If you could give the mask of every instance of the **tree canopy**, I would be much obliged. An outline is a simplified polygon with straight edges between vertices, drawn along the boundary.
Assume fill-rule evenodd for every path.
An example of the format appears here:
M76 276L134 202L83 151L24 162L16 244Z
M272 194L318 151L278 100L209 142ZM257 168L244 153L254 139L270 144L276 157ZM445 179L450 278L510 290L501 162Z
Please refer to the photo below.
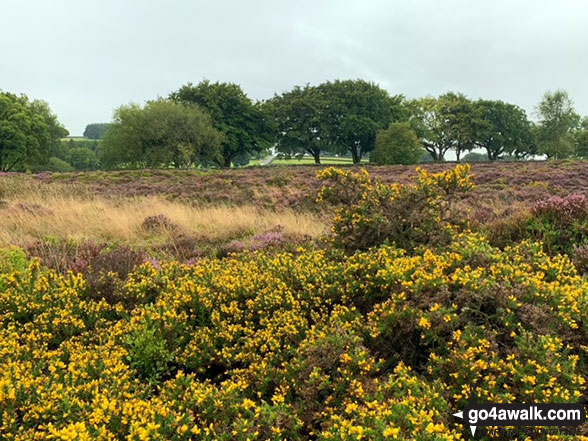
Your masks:
M93 123L87 125L83 133L84 137L92 139L101 139L104 135L110 125L109 123Z
M144 107L134 104L122 106L115 111L113 123L103 138L98 150L102 165L108 167L149 167L172 166L176 168L189 167L220 161L221 151L224 136L213 127L209 115L196 105L179 103L161 99L149 102Z
M376 146L374 150L370 155L370 162L377 164L412 164L420 162L425 152L421 143L416 133L408 123L393 123L386 129L378 132L376 139Z
M403 117L403 105L404 99L401 95L392 97L378 85L361 80L336 81L323 83L318 86L296 86L290 91L275 96L264 105L272 117L277 129L278 135L277 150L289 155L311 154L316 163L320 163L320 155L325 152L351 156L354 163L359 163L364 155L374 149L377 132Z
M197 104L208 112L212 119L212 123L215 128L224 134L221 153L216 161L220 166L229 167L235 158L246 153L256 153L273 145L275 135L274 131L260 104L254 104L250 98L245 94L239 85L231 83L212 82L205 80L196 85L189 83L170 95L171 99L178 102Z
M443 161L446 153L453 147L454 141L451 135L451 131L443 114L443 107L438 98L430 97L425 97L410 102L409 105L411 115L409 120L411 125L421 140L426 151L430 154L434 161Z
M61 138L68 135L68 131L61 125L47 103L39 100L30 101L26 95L18 96L12 93L0 92L0 171L23 171L29 167L33 167L47 162L59 146Z
M339 145L333 142L333 125L328 123L326 116L327 105L324 94L316 88L307 85L303 87L296 86L291 91L275 96L264 104L265 111L273 118L273 122L277 128L277 150L288 155L309 154L314 158L315 163L320 164L320 154L325 151L335 152L339 150Z
M401 95L391 97L388 92L374 83L370 83L363 80L337 80L323 83L317 87L317 91L323 98L325 123L330 125L328 133L332 138L329 143L337 145L340 153L345 154L350 153L354 163L359 163L365 153L372 151L375 147L376 134L379 130L387 128L392 121L400 121L403 117L403 103L404 99Z
M476 146L485 149L489 160L494 161L504 154L512 155L521 158L536 153L536 145L532 131L532 126L524 110L515 105L496 100L478 100L476 104L479 111L477 118L477 127Z
M536 108L536 113L539 119L538 130L537 132L539 152L546 155L549 158L559 159L568 157L574 154L574 131L580 126L580 117L576 112L574 108L573 102L566 91L562 90L557 90L554 92L547 91Z

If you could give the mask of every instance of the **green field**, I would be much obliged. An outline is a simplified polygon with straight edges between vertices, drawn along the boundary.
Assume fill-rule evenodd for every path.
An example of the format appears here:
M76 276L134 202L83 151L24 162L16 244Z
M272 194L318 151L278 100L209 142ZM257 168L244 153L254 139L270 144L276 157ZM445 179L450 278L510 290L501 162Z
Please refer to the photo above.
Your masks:
M305 156L305 157L298 159L299 158L285 159L276 159L269 165L311 165L315 163L314 158ZM345 157L321 157L321 164L326 165L349 165L353 164L352 159ZM366 158L361 161L363 163L367 163L369 162Z

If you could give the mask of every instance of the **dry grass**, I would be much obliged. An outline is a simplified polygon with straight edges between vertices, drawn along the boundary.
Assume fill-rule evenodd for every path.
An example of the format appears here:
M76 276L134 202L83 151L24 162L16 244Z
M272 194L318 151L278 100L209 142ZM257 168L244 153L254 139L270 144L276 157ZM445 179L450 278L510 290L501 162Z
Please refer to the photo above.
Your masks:
M86 240L136 242L163 239L180 231L210 241L219 242L245 237L279 228L286 234L306 235L316 239L326 231L326 222L317 216L309 213L297 213L291 210L275 212L250 206L234 207L227 206L205 207L195 207L175 201L166 200L160 197L120 198L93 197L70 187L36 186L37 188L4 193L4 202L0 209L0 244L23 246L35 240L48 238ZM178 227L173 231L166 230L148 231L141 226L145 217L163 215Z

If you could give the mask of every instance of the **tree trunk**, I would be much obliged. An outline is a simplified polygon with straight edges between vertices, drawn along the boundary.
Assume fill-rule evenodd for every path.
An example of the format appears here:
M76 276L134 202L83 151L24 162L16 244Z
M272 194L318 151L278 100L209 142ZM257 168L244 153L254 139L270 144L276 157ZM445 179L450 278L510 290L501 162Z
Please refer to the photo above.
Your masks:
M317 151L313 151L312 153L315 163L320 165L321 164L320 159L320 151L316 152Z
M434 162L439 162L439 155L436 150L437 149L431 148L426 148L427 151L431 156Z
M361 161L361 152L355 147L354 146L351 150L352 157L353 161L353 164L359 164Z

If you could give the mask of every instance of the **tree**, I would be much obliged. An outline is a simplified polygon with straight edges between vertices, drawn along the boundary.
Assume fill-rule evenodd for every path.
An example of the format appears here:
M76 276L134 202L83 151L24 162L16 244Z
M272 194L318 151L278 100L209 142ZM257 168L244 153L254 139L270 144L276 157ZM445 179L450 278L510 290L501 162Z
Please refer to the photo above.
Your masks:
M277 128L277 143L276 148L280 152L290 156L294 156L306 153L312 155L316 164L320 164L320 154L325 151L337 151L341 148L334 142L336 138L332 132L334 124L329 124L326 118L328 106L323 93L317 88L307 85L303 87L296 86L290 91L275 97L263 104L267 112L272 117L273 122Z
M87 125L83 133L84 137L92 139L101 139L104 135L110 125L109 123L93 123Z
M504 154L513 155L519 158L535 153L535 144L531 124L527 117L526 112L518 106L497 100L477 100L476 106L479 112L479 119L477 125L476 146L485 149L489 160L494 161Z
M372 151L375 147L375 141L378 130L385 129L393 121L400 121L402 117L404 97L400 96L391 97L386 91L375 84L360 80L335 81L323 83L317 87L317 92L322 95L324 103L328 104L324 112L325 124L331 125L329 133L333 138L330 143L339 146L339 153L346 154L350 153L355 164L360 162L364 154Z
M408 105L411 111L411 116L408 121L419 137L426 151L430 154L434 161L444 161L444 156L454 145L454 140L442 112L442 107L438 98L429 97L411 101Z
M39 100L30 101L26 95L19 96L9 93L0 92L0 171L7 171L14 170L21 171L29 167L46 163L58 148L60 144L60 139L68 134L67 130L60 124L56 117L51 111L47 103Z
M172 166L176 168L192 166L216 161L220 161L221 146L224 139L223 135L213 127L209 115L195 104L184 104L161 99L149 102L142 108L136 104L122 106L115 111L114 121L102 140L98 150L99 161L106 167L151 167Z
M235 158L246 153L254 153L270 147L274 141L275 133L265 114L262 109L260 104L254 104L238 85L230 83L211 83L207 79L195 86L189 83L170 95L170 98L178 102L198 104L210 114L215 128L224 134L221 155L217 162L220 166L229 167Z
M559 89L554 92L547 91L536 108L536 114L539 120L538 128L538 144L539 152L546 155L549 158L565 158L573 155L575 146L573 133L578 127L580 123L580 116L575 112L572 100L566 91Z
M480 116L473 102L461 93L449 92L440 96L437 100L437 109L441 122L440 129L445 132L445 138L455 152L457 161L460 161L462 153L471 151L475 146L475 139Z
M425 152L421 143L416 133L408 123L393 123L386 129L378 132L375 142L376 146L374 150L370 155L370 162L377 164L412 164L420 162Z
M94 170L98 167L98 162L96 154L93 150L87 147L75 147L70 149L68 153L68 163L76 170Z

